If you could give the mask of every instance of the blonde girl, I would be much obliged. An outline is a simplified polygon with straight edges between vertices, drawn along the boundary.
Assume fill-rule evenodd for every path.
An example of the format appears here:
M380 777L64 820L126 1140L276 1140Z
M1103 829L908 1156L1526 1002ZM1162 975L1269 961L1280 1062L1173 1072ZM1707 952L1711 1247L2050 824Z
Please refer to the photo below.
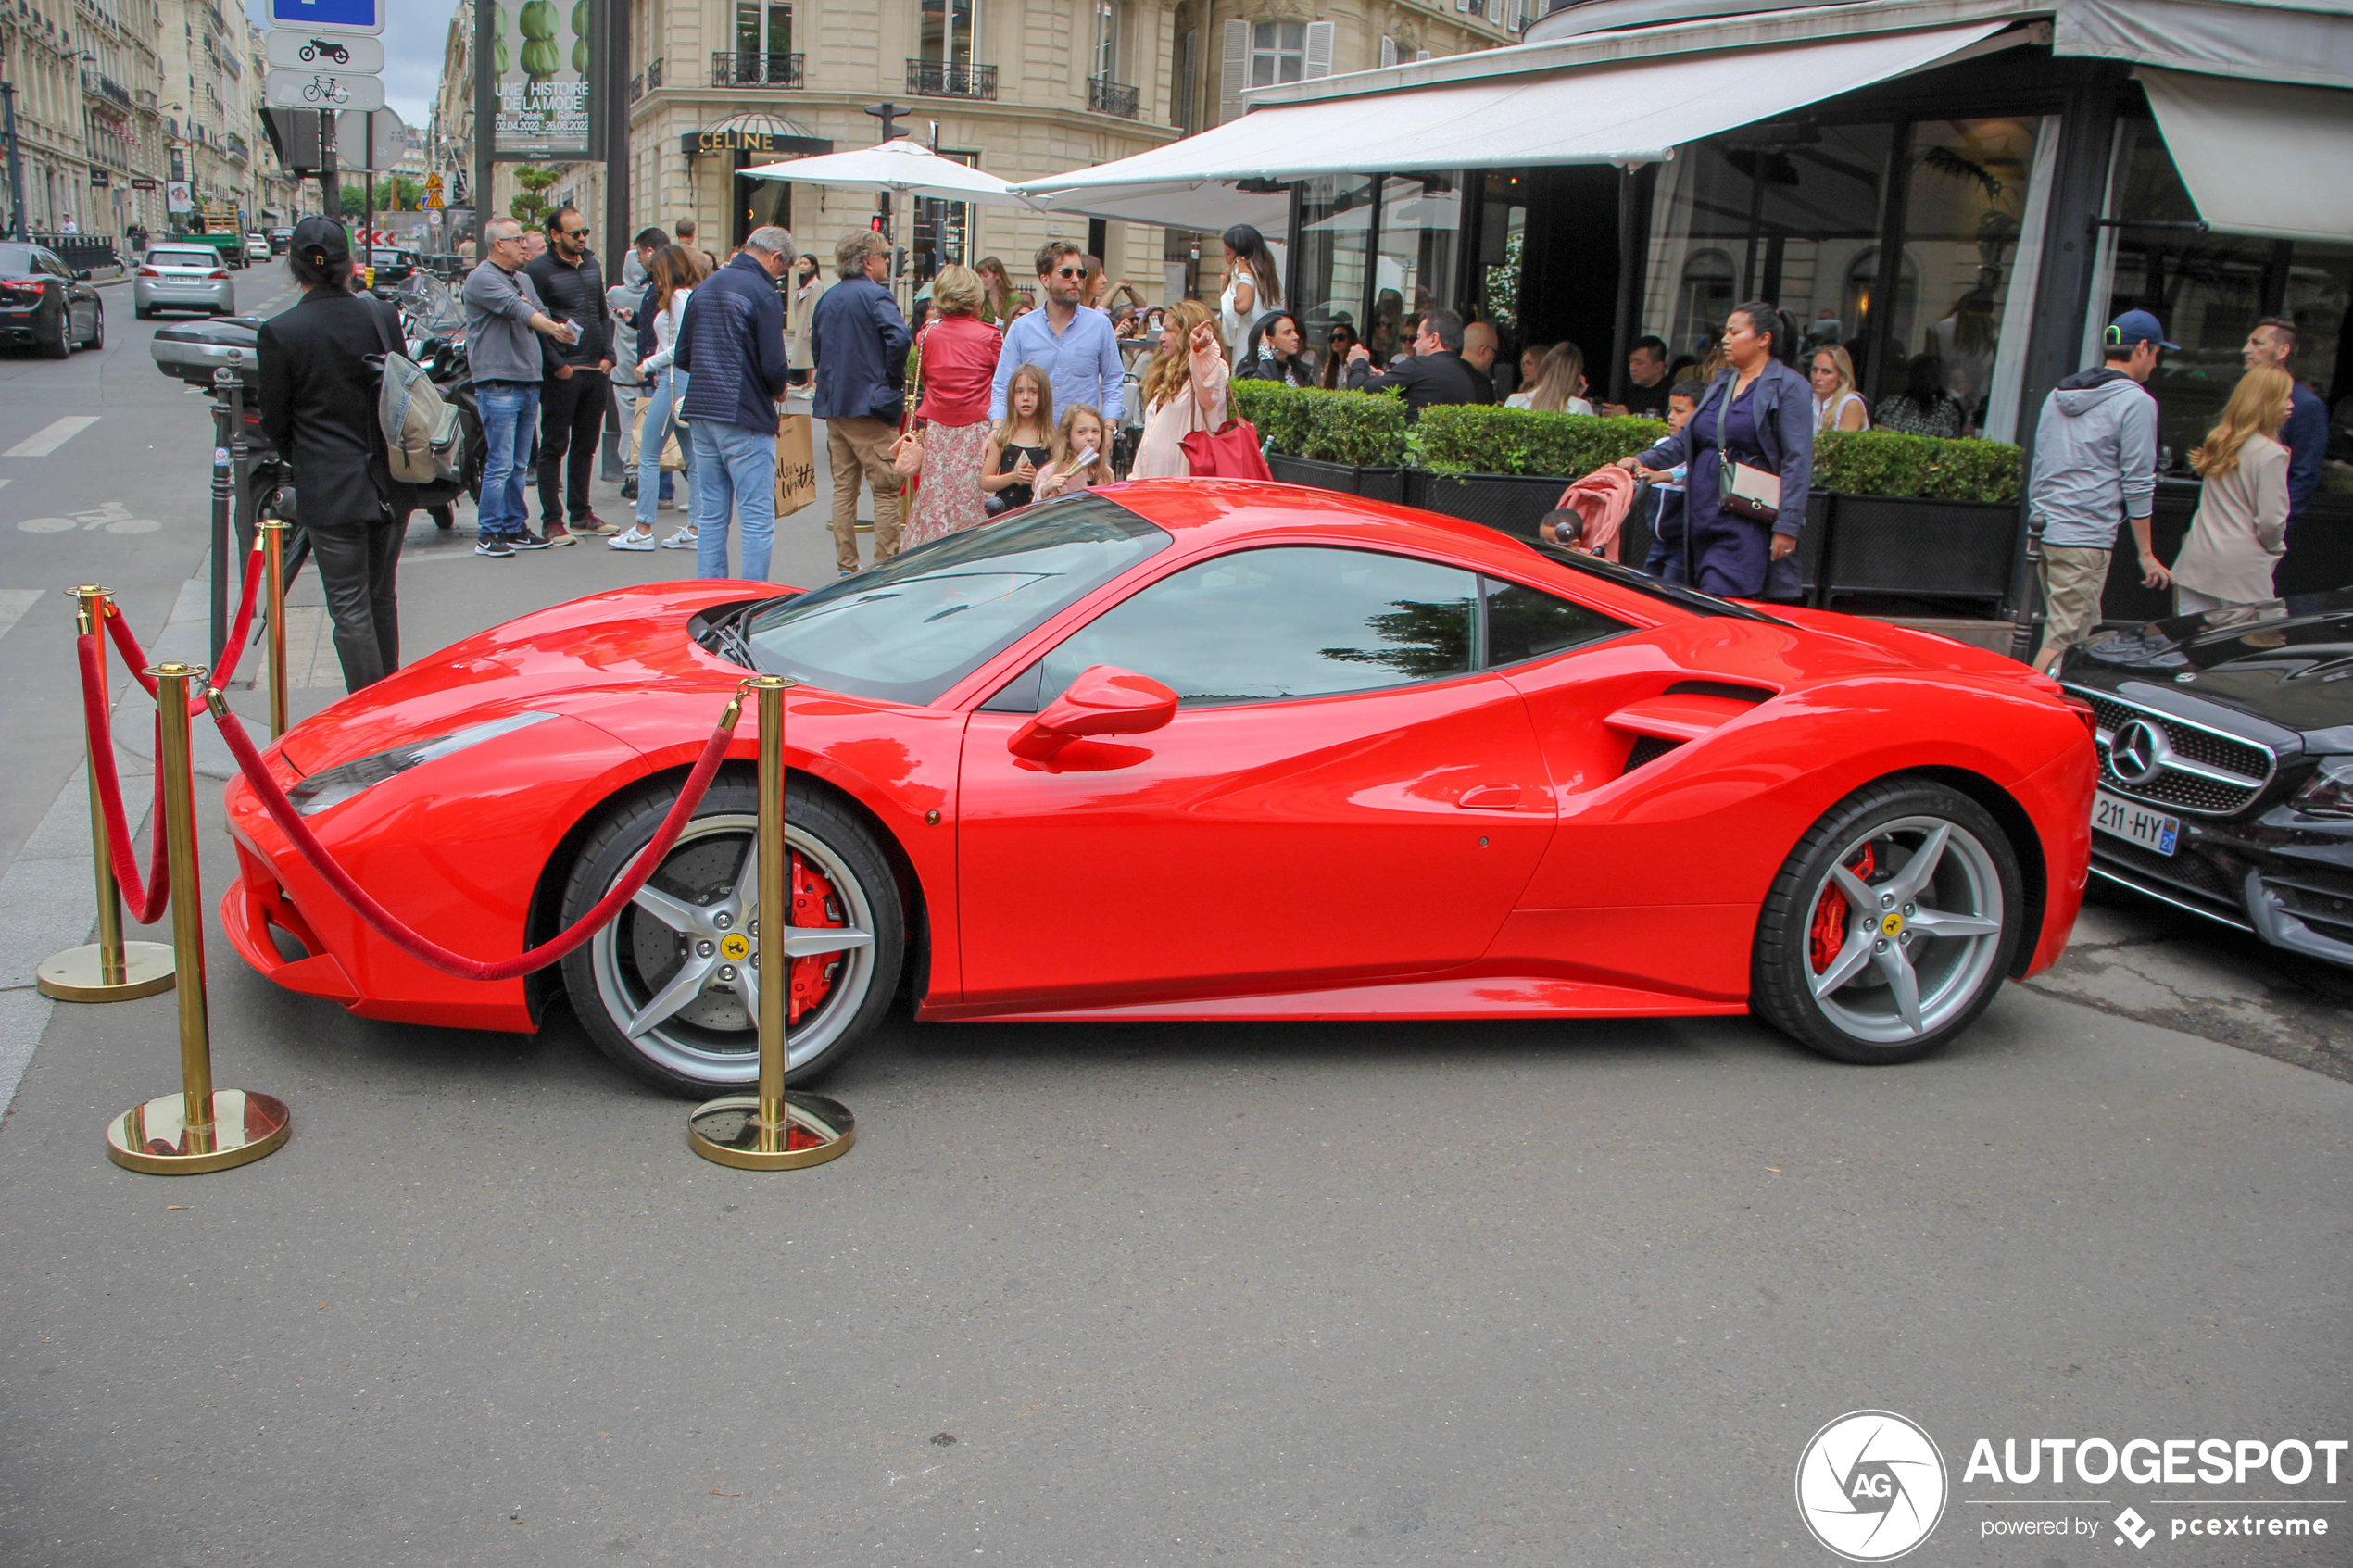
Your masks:
M1818 431L1857 431L1871 428L1867 405L1857 390L1852 360L1845 347L1832 344L1817 348L1810 357L1809 377L1815 399Z
M1052 466L1036 486L1036 494L1040 500L1114 482L1114 476L1109 455L1110 439L1099 409L1080 403L1066 408L1062 417L1053 445ZM1091 461L1080 462L1091 453Z
M2265 364L2246 370L2233 390L2218 422L2190 456L2191 466L2203 479L2202 494L2187 539L2172 568L2177 612L2186 614L2274 598L2272 573L2284 548L2289 452L2277 438L2290 407L2294 381L2283 368Z
M1211 309L1201 301L1186 299L1168 308L1157 352L1141 378L1140 394L1144 408L1144 427L1130 478L1190 477L1190 468L1181 445L1186 434L1219 429L1227 420L1229 371Z
M1594 412L1591 402L1582 395L1586 388L1582 349L1571 341L1556 343L1543 352L1532 385L1506 398L1506 406L1542 411L1560 411L1588 415Z
M991 516L1030 503L1037 476L1051 463L1053 434L1052 393L1046 372L1036 364L1025 364L1015 370L1008 383L1005 418L991 428L980 484L992 498Z

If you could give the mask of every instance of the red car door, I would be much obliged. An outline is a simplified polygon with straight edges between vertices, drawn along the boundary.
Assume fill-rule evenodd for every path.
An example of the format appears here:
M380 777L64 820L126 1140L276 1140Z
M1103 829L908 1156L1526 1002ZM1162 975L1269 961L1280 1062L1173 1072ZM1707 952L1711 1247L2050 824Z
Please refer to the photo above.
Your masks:
M1554 821L1545 764L1523 698L1502 678L1473 672L1474 574L1431 562L1358 550L1281 546L1217 557L1152 583L1072 635L972 716L963 746L958 832L965 1001L1151 998L1289 989L1447 969L1483 953L1542 852ZM1048 763L1015 757L1007 745L1038 706L1097 664L1132 670L1175 687L1185 705L1163 730L1073 744Z

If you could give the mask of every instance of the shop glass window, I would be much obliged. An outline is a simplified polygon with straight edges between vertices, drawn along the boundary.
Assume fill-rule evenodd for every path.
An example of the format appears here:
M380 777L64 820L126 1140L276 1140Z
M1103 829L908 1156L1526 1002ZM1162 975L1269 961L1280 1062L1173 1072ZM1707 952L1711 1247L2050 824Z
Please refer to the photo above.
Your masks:
M1660 170L1653 200L1651 260L1640 332L1666 337L1672 354L1704 358L1715 345L1730 307L1744 299L1762 298L1779 304L1793 316L1808 340L1861 347L1869 323L1849 317L1849 276L1859 256L1877 247L1882 226L1882 193L1894 128L1886 124L1822 124L1804 121L1750 127L1697 144Z
M1431 174L1389 177L1383 183L1376 269L1376 293L1367 345L1378 364L1411 340L1405 320L1434 307L1455 307L1455 257L1462 223L1459 184L1452 175Z
M1298 82L1304 74L1306 24L1293 21L1263 21L1253 24L1250 85L1256 87Z
M2257 320L2273 315L2296 323L2298 349L2289 368L2331 406L2333 458L2353 458L2353 409L2338 408L2353 392L2353 345L2345 330L2353 301L2353 245L2129 226L2107 232L2105 256L2112 269L2112 287L2095 300L2095 322L2087 332L2086 363L2100 361L2095 327L2135 307L2156 312L2183 351L2164 354L2149 387L2158 402L2160 455L2171 471L2186 472L2187 456L2215 421L2243 370L2242 346ZM2137 121L2124 127L2111 212L2139 220L2180 222L2199 217L2154 122Z
M1327 353L1332 325L1344 322L1362 337L1365 328L1365 295L1370 266L1368 248L1373 195L1372 182L1365 177L1342 175L1312 178L1302 184L1298 303L1303 331L1320 363Z
M1483 319L1492 322L1506 342L1517 340L1520 329L1520 299L1529 182L1523 172L1512 170L1489 170L1483 175L1483 209L1478 234L1478 304Z
M1147 675L1174 688L1188 708L1312 697L1401 685L1467 673L1472 666L1474 574L1434 563L1354 549L1297 547L1239 551L1190 567L1140 591L1067 639L1042 661L1041 693L1058 695L1085 669L1103 663Z
M1962 120L1921 120L1911 127L1906 163L1903 264L1918 280L1916 316L1891 323L1880 372L1871 380L1874 426L1933 434L1994 434L2007 440L2014 428L2017 375L2021 371L2034 260L2025 261L2029 290L2016 290L2041 120L2032 116ZM2002 430L1988 424L2006 371L2010 383ZM1931 386L1944 393L1950 404L1925 395Z

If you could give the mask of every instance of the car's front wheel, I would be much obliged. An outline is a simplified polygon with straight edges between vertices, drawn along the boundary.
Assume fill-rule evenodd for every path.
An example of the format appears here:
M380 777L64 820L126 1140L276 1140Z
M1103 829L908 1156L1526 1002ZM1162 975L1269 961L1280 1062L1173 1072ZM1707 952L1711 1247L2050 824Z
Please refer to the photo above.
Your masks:
M758 959L762 932L757 893L756 788L749 778L723 774L636 900L562 963L567 995L588 1034L610 1058L634 1074L676 1092L706 1096L752 1086L758 1079ZM904 919L897 884L872 834L839 805L812 791L787 793L786 835L789 848L787 1057L792 1082L807 1082L842 1060L879 1022L897 987L904 944ZM566 925L583 916L623 877L676 797L672 787L640 792L612 811L584 843L571 872L561 912Z
M1934 780L1898 777L1869 785L1840 802L1802 838L1773 884L1761 913L1752 962L1752 1008L1770 1022L1818 1051L1856 1064L1892 1064L1923 1058L1958 1035L1989 1005L2007 975L2025 922L2023 886L2015 851L1998 823L1975 800Z

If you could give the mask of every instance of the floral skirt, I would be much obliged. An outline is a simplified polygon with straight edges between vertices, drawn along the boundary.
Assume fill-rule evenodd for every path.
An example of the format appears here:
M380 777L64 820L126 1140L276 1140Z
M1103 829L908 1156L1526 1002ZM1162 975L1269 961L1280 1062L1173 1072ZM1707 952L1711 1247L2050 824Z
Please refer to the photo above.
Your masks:
M983 420L962 426L929 425L925 431L923 465L912 510L901 536L902 549L980 524L987 517L980 482L988 441L988 423Z

